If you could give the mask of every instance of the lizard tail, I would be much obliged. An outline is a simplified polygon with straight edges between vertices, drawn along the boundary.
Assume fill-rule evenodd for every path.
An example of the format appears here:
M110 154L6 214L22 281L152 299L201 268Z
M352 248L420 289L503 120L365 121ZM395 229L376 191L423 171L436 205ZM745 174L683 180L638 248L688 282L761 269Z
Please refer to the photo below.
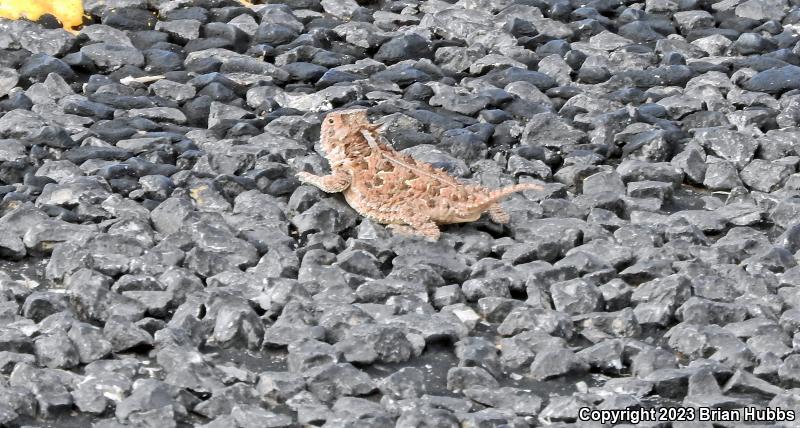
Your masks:
M527 190L544 190L543 186L533 183L522 183L513 185L498 189L490 191L489 196L489 200L492 202L496 202L502 198L514 193Z

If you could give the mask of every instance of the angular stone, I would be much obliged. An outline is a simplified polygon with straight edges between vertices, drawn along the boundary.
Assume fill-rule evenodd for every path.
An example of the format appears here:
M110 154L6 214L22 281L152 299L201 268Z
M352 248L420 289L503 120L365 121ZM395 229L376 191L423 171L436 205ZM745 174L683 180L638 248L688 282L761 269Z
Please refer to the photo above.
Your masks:
M100 68L114 70L126 65L137 67L144 65L144 55L137 49L129 45L114 44L109 42L102 42L88 45L81 48L80 52L90 59L94 64Z

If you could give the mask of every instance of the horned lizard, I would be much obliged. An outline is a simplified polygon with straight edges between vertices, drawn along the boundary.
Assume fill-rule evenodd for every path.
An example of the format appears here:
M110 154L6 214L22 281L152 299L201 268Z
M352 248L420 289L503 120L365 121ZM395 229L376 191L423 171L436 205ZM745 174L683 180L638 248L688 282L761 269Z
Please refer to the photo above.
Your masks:
M328 193L342 192L349 205L362 215L379 223L385 224L399 235L420 235L434 241L439 239L440 232L439 225L476 221L485 211L496 223L507 223L510 217L497 202L511 193L526 190L542 190L541 186L531 183L518 184L494 190L478 185L461 183L444 171L396 151L388 145L378 141L381 132L380 125L368 122L366 109L356 108L329 112L322 122L320 142L331 167L330 175L320 176L301 171L297 175L300 181L315 186Z

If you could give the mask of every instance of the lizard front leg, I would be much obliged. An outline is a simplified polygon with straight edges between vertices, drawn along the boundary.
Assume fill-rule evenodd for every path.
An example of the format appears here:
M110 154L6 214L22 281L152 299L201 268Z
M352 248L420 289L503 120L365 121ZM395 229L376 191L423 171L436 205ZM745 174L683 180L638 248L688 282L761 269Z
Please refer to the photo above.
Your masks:
M347 172L343 171L335 172L331 174L323 176L319 176L303 171L297 173L297 177L300 181L317 187L327 193L335 193L340 192L348 188L351 183L351 177Z

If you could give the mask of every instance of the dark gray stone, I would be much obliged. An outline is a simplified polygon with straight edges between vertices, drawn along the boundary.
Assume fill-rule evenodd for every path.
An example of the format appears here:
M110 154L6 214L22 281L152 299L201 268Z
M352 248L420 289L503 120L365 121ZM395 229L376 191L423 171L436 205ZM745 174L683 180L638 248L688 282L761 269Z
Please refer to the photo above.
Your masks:
M740 177L743 183L752 189L767 193L777 189L795 170L795 165L779 161L768 161L759 159L755 159L740 171Z
M332 345L312 339L302 339L292 343L288 347L289 354L287 361L289 371L297 373L305 373L312 368L338 362L338 357L336 349Z
M49 368L71 368L75 366L79 363L79 358L77 350L68 337L65 331L61 329L57 329L37 338L34 342L34 350L39 364Z
M545 380L573 373L580 373L585 372L589 369L589 365L571 351L567 349L559 349L555 350L546 350L537 354L533 362L530 367L530 376L535 379L540 380Z
M259 404L260 400L255 389L245 383L237 382L232 385L213 391L211 398L200 403L192 410L208 418L214 418L222 415L229 414L237 407L242 406L250 406Z
M279 400L283 401L293 396L301 391L305 388L305 382L301 373L292 373L279 371L273 372L263 372L259 374L256 389L260 396L269 399Z
M765 38L758 34L752 33L742 33L739 37L733 44L731 48L740 54L747 55L773 51L776 47L775 43L770 40ZM752 90L750 86L745 85L747 89ZM762 93L767 91L758 91Z
M623 162L617 167L617 171L625 182L636 181L657 181L673 183L678 186L683 180L683 173L680 168L674 166L668 163L662 162L655 163L638 160L628 160Z
M706 187L711 190L730 190L743 185L737 171L735 164L727 160L713 156L708 156L703 184Z
M111 344L113 352L117 352L140 346L144 347L148 347L152 345L153 339L151 335L140 328L135 326L133 323L118 316L112 316L107 320L103 330L103 334Z
M565 338L571 338L573 331L571 319L565 314L560 312L546 309L539 309L528 307L520 307L512 310L497 329L498 333L505 336L511 336L527 330L535 332L541 332Z
M758 141L751 137L739 132L716 128L708 128L695 130L695 141L718 156L733 163L740 169L747 165L753 158L758 145Z
M630 364L632 373L638 378L643 379L654 372L663 369L674 369L678 367L678 361L676 356L670 351L660 348L646 348L633 357Z
M612 375L620 373L624 367L623 359L623 345L621 341L614 339L609 339L601 341L578 352L576 356L586 363L592 371L598 371Z
M119 420L123 421L134 418L137 415L151 411L168 408L170 413L185 414L186 410L176 399L178 393L177 389L164 382L153 379L141 379L134 382L131 395L127 397L116 405L115 415ZM164 424L170 423L174 424L174 421L169 418L161 422Z
M539 113L529 119L520 138L522 143L534 146L554 147L559 148L565 146L575 145L584 142L587 137L585 133L575 128L553 113Z
M19 75L17 71L11 68L4 67L0 67L0 96L4 96L9 94L10 90L16 86L19 80Z
M602 295L597 286L583 279L574 279L569 281L553 283L550 287L550 293L556 310L567 313L571 315L578 315L596 311L603 307Z
M793 65L787 65L787 66L765 70L754 75L743 84L743 88L751 91L762 92L773 94L779 94L786 91L796 89L800 89L800 67Z
M2 257L14 260L22 259L26 255L27 251L25 246L21 238L5 230L0 232L0 257Z
M156 362L163 368L165 373L164 382L176 388L185 388L204 393L208 393L222 389L224 385L222 380L223 372L204 360L201 353L193 349L192 343L187 346L180 346L176 344L167 344L160 347L156 354ZM168 328L156 333L156 339L173 340L165 337L171 334L182 334L180 330L172 330ZM188 341L188 338L179 338L183 341ZM171 323L177 324L174 318Z
M507 278L485 278L471 279L464 282L461 287L463 294L468 301L476 301L485 297L510 297L509 286L510 284Z
M283 414L268 411L256 404L246 405L237 404L232 408L231 415L234 421L242 428L256 428L260 427L273 428L278 428L289 427L293 425L293 421L291 416Z
M85 381L80 383L72 393L75 402L75 406L83 412L98 414L104 413L111 404L115 402L123 400L123 395L130 391L133 383L131 377L127 373L113 372L100 372L89 375Z
M81 48L80 52L88 57L97 67L107 69L114 70L126 65L130 65L138 68L144 64L144 56L139 50L129 45L116 44L109 42L102 42L85 46Z
M87 364L103 358L111 353L112 349L112 345L103 335L103 330L92 325L80 322L74 322L68 332L68 336L76 348L81 363Z
M455 392L464 390L468 388L482 387L491 388L498 388L499 384L495 378L488 372L484 369L479 367L455 367L448 370L447 377L447 389Z
M12 392L5 397L10 398L20 404L15 411L32 416L51 417L62 415L72 407L74 402L69 390L74 388L76 382L75 375L67 371L56 369L38 369L23 363L16 366L9 377L9 385L14 388L23 388L33 394L34 401L29 402L23 397L12 398L20 392ZM26 411L24 407L30 407L30 411Z
M95 179L94 177L79 177L69 183L61 184L52 183L44 186L42 193L37 199L37 204L44 205L59 205L67 207L74 207L78 205L82 202L91 203L98 203L109 197L111 192L108 185L102 180Z
M502 372L500 362L498 358L496 346L484 339L480 338L469 337L461 340L455 344L455 352L456 356L459 360L459 365L465 367L479 367L484 369L494 376L501 376Z
M353 363L370 364L374 362L395 363L407 361L413 356L415 352L413 344L407 337L403 329L391 326L384 326L372 324L361 324L350 329L342 340L336 344L337 351L341 353L344 360Z
M479 388L469 388L464 391L464 395L473 401L497 409L508 410L519 416L536 416L541 408L542 403L542 399L533 393L529 391L511 387L504 387L499 389Z
M354 211L349 207L340 202L329 199L324 199L302 213L297 215L291 219L292 224L296 227L301 234L305 234L320 231L338 233L345 229L354 225L356 217Z
M328 424L338 424L347 425L355 423L361 423L370 426L377 426L391 423L391 419L384 408L375 402L363 398L353 397L341 397L333 404L332 409L334 413L332 418L328 420Z
M630 300L638 305L633 309L640 324L653 323L661 325L667 325L677 307L689 299L691 292L689 281L684 277L678 274L646 282L635 289Z
M671 328L667 333L669 346L675 351L695 359L701 358L705 355L713 355L714 360L733 368L751 367L755 362L755 356L740 339L736 337L730 332L716 325L700 325L683 322Z
M315 320L311 312L306 308L297 300L291 300L284 306L280 316L275 323L265 329L264 345L271 345L284 346L303 338L310 338L320 340L325 337L325 328L315 325Z
M367 374L357 369L348 363L322 365L307 372L307 387L310 392L319 399L324 402L331 402L342 396L358 396L370 394L376 389L376 385Z
M778 202L771 210L769 214L769 219L776 224L784 228L787 228L797 223L797 219L800 214L800 197L789 197Z
M378 387L383 395L397 399L409 399L421 397L427 392L427 385L425 381L425 376L422 370L411 367L406 367L397 371L386 377L379 382Z
M382 45L374 55L374 59L383 63L392 64L409 59L432 58L433 52L430 46L430 42L419 35L415 33L411 33L392 38Z
M717 302L693 296L680 306L676 311L676 317L682 321L697 324L714 324L723 325L734 322L739 322L743 320L745 315L744 310L745 308L738 304Z
M44 81L50 73L54 73L66 79L73 79L76 75L69 65L60 59L54 57L45 53L36 53L26 58L18 70L19 76L30 81Z

